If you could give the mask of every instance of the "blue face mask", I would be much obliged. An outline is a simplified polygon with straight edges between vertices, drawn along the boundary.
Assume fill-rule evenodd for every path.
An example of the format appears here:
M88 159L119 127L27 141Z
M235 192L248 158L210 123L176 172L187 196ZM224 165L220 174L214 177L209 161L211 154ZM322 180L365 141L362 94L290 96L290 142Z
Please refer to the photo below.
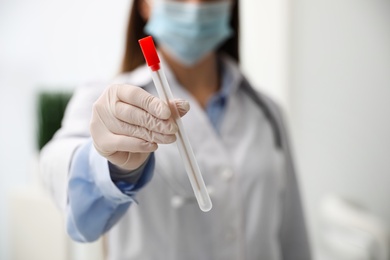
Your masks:
M231 8L231 1L221 1L213 3L187 3L175 1L155 1L151 16L145 28L145 32L153 36L159 45L181 63L186 66L190 66L195 64L208 54L216 49L227 39L232 35L232 30L229 25Z

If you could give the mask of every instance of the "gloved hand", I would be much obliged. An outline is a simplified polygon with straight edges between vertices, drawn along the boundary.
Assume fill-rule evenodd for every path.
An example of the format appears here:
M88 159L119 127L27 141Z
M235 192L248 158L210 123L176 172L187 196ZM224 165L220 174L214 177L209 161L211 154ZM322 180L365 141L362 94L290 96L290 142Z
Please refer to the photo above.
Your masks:
M157 149L159 144L167 144L176 141L175 133L179 130L174 120L171 116L171 112L167 104L139 87L128 85L111 85L106 90L93 105L92 119L90 125L90 130L96 150L113 164L124 170L130 171L138 168L148 158L149 154ZM182 100L176 100L171 104L176 106L181 117L189 111L189 102Z

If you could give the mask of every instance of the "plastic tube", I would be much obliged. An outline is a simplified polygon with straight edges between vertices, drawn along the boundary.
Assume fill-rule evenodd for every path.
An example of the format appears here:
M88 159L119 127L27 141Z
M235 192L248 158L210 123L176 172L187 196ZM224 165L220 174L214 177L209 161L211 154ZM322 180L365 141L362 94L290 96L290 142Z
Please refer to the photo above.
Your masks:
M183 126L181 119L177 110L176 106L172 104L173 98L171 91L164 72L161 68L160 62L152 37L149 36L139 40L139 43L146 61L151 71L152 78L160 98L168 104L171 110L174 119L178 127L178 131L176 134L176 143L182 159L193 190L199 206L202 211L207 212L212 208L212 204L200 170L196 160L191 146Z

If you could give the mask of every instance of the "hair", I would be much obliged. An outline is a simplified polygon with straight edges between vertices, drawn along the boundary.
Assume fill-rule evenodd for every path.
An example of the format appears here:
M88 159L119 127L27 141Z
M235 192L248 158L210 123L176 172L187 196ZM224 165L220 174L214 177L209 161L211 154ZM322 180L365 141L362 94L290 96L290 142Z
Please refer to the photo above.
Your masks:
M122 63L121 72L130 72L139 66L145 63L143 55L138 43L138 40L147 36L144 32L144 28L146 24L146 22L141 15L139 11L139 5L141 0L133 0L127 28L126 36L125 51ZM232 58L237 62L239 62L239 9L238 0L233 3L230 25L234 32L233 37L231 37L220 46L217 52L222 52L228 55Z

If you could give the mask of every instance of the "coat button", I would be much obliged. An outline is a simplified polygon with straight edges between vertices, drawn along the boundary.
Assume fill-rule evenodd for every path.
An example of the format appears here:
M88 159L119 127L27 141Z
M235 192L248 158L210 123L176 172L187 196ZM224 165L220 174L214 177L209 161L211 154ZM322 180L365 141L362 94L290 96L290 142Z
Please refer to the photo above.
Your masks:
M234 174L232 169L229 167L224 167L226 168L222 168L220 172L221 179L225 181L230 181L232 178Z
M208 185L207 187L206 185L206 188L208 192L210 197L212 197L215 193L215 188L212 186Z
M183 197L179 196L173 196L171 199L171 206L174 208L179 208L183 206L185 202L184 200L186 200Z

